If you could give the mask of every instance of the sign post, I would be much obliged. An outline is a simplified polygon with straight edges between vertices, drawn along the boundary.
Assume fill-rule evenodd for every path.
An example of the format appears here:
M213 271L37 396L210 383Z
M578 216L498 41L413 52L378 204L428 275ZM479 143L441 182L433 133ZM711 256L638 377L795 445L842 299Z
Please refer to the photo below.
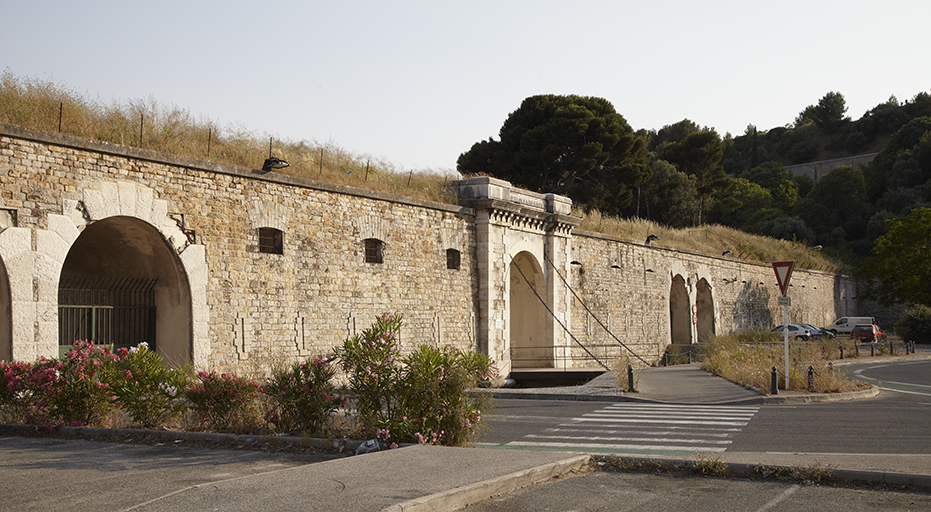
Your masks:
M785 385L785 390L788 391L790 386L789 377L789 356L788 333L788 311L789 301L786 295L794 264L794 259L787 261L777 261L772 263L780 290L781 296L779 303L784 306L784 318L783 331L784 335Z

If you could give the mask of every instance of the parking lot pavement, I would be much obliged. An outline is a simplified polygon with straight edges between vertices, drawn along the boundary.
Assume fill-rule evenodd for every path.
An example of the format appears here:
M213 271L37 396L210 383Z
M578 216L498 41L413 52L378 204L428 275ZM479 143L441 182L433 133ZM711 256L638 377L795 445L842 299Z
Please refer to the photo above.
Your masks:
M312 454L272 453L250 450L219 450L186 446L182 443L128 444L94 442L89 440L47 437L0 436L0 509L23 511L59 511L124 510L166 495L206 483L229 482L257 475L266 475L336 458L334 454L318 453Z

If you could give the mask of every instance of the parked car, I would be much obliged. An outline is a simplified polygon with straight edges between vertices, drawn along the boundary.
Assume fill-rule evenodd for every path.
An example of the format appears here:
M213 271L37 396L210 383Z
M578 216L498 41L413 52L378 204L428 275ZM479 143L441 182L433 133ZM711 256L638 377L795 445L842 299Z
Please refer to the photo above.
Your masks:
M797 324L788 324L788 330L789 338L807 340L811 339L812 334L810 328ZM782 325L779 325L770 330L773 332L778 332L782 334L786 326Z
M827 338L830 339L835 337L835 334L828 330L823 329L813 326L815 325L804 323L797 324L806 327L810 330L812 338L817 339Z
M863 343L884 342L886 339L886 334L879 329L875 324L857 324L853 329L850 334L851 337Z
M872 317L843 317L838 319L833 323L824 329L830 331L836 334L849 334L856 325L861 324L875 324L875 319Z

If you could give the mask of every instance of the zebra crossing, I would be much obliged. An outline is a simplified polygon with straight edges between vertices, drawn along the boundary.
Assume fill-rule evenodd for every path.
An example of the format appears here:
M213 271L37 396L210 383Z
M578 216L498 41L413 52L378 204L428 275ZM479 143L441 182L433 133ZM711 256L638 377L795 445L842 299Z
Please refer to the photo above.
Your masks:
M724 452L732 442L734 437L748 424L760 407L752 406L673 405L626 402L613 404L592 412L568 420L538 433L525 435L522 439L506 443L505 446L517 448L586 450L601 453L691 453L702 452L715 453Z

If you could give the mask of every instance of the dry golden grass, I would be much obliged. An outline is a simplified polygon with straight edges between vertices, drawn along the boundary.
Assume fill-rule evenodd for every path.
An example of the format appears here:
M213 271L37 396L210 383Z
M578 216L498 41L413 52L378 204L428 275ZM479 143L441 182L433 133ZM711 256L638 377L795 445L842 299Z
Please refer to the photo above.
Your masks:
M572 215L583 217L579 229L593 231L641 243L651 234L659 237L651 245L689 250L705 254L720 255L725 251L732 251L725 256L730 259L764 262L791 260L796 262L796 269L809 269L830 272L841 271L840 265L824 257L820 251L815 251L800 243L755 235L720 225L709 225L680 229L671 228L648 220L635 218L629 219L606 216L597 211L585 213L577 209Z
M460 175L450 170L403 170L386 161L349 152L332 142L291 141L253 133L241 127L220 127L214 120L194 118L184 109L159 103L153 99L106 104L88 99L65 85L44 80L17 77L7 70L0 77L0 123L13 124L32 131L59 133L157 151L169 155L207 160L250 168L258 168L269 154L288 161L292 166L277 172L284 174L425 200L456 205L458 199L446 184ZM678 230L640 219L624 219L603 216L597 211L585 213L579 210L572 213L582 219L580 228L641 242L650 234L660 236L655 245L719 255L725 250L731 250L729 257L763 262L794 259L798 267L836 272L839 266L800 244L752 235L721 226L705 226Z
M746 387L758 389L762 393L768 393L771 389L772 367L777 368L779 390L785 390L784 370L785 366L785 351L779 333L764 331L745 331L740 333L713 337L702 345L702 368L709 372ZM869 388L868 384L851 380L844 374L833 369L830 361L839 357L838 344L843 343L835 340L821 342L797 343L790 344L789 389L796 391L809 391L817 393L837 393ZM807 374L810 365L814 370L813 389L808 390ZM849 349L848 354L852 354L852 344Z

